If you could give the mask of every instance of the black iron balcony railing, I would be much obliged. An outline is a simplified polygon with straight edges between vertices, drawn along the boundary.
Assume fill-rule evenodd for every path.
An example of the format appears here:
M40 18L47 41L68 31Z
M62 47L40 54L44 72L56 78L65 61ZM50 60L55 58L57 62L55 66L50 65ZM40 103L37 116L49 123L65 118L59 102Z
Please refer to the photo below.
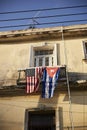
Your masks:
M30 67L30 68L20 69L18 70L18 75L20 75L18 76L17 84L19 87L21 87L26 85L26 71L27 69L32 69L36 67ZM59 67L60 68L60 72L59 72L59 78L58 78L58 82L63 82L66 81L66 66L55 66L55 67ZM53 66L54 67L54 66Z

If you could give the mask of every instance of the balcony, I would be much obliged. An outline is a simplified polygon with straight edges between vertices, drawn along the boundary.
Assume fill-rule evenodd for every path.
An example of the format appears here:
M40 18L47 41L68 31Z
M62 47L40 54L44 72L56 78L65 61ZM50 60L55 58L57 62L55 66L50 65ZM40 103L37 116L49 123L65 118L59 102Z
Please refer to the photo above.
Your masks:
M26 69L32 69L32 67L28 68L20 69L18 71L18 79L16 80L17 84L16 85L8 86L1 86L0 93L0 97L5 97L9 96L7 97L12 96L10 97L15 96L21 96L32 95L32 94L27 94L26 91L26 84L27 86L26 77ZM67 84L66 71L66 66L58 66L60 67L60 71L58 80L56 84L56 92L60 92L61 93L68 90ZM70 90L73 91L80 91L87 90L87 82L85 83L81 83L81 84L74 82L69 81ZM37 93L33 93L34 96L35 95L40 95L42 90L40 89L42 89L42 85L40 81L40 85L39 90ZM35 68L34 66L33 68Z
M19 69L18 72L19 77L18 75L17 86L20 87L25 87L26 83L26 70L29 69L31 70L32 69L36 67L29 67L31 68ZM57 67L61 68L60 69L59 75L58 82L62 82L61 83L66 81L66 67L65 66L57 66ZM55 66L55 67L56 67L56 66Z

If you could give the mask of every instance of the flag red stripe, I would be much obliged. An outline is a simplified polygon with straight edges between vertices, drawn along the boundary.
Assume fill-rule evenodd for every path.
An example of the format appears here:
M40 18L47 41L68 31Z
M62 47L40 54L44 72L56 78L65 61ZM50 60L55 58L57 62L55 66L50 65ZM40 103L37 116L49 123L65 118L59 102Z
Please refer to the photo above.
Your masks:
M36 67L35 70L35 75L33 76L28 76L28 74L26 78L27 82L27 86L26 88L27 90L26 91L28 92L26 93L31 93L37 91L38 91L40 80L42 74L43 68L41 67Z

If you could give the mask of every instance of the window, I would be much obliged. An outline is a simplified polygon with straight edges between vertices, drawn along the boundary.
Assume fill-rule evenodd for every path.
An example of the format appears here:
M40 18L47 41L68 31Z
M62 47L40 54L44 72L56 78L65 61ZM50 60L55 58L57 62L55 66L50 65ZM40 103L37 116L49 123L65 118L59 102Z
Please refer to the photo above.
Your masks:
M86 55L87 53L87 43L85 43Z
M58 50L58 45L56 44L51 45L47 44L46 45L40 46L32 46L30 49L30 63L29 65L30 67L35 66L33 67L40 66L54 66L59 65L58 60L59 62L59 55L58 57L59 51L58 53L59 48Z
M53 50L35 50L34 61L34 66L53 66L53 58L54 60L53 55Z
M87 42L83 42L84 52L85 59L87 59Z

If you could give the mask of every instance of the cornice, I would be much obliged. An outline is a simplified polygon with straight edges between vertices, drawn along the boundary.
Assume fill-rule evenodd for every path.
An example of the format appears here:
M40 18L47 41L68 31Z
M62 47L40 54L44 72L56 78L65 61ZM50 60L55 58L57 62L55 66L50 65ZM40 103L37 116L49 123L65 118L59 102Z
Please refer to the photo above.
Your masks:
M16 42L25 41L30 41L30 42L34 41L38 40L37 41L50 39L53 40L57 39L60 40L62 39L62 32L63 34L65 39L70 39L74 37L74 38L85 37L87 36L87 24L83 25L76 25L70 26L58 27L46 28L32 29L24 30L12 31L4 32L0 32L0 43Z

